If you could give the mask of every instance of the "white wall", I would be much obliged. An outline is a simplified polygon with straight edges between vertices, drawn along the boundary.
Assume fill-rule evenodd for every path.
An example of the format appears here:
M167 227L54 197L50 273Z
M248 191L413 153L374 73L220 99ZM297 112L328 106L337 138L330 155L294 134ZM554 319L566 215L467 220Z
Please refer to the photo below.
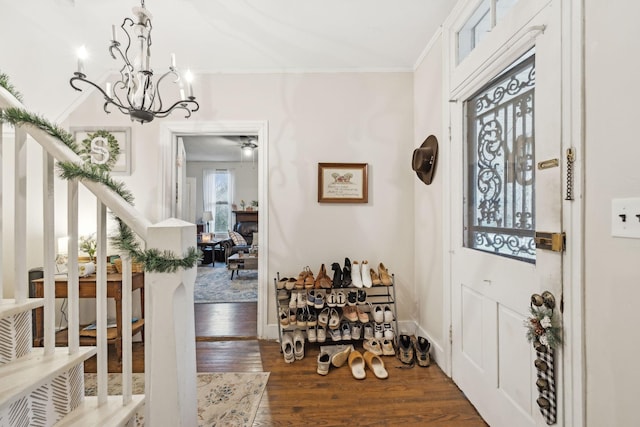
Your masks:
M382 261L397 276L400 319L408 318L413 306L414 260L413 237L413 193L414 175L410 167L413 139L413 73L328 73L324 74L262 74L197 76L195 89L201 108L190 121L243 120L267 120L269 124L269 256L268 275L271 279L278 272L285 276L297 275L308 264L316 274L321 263L343 262L346 256L354 260L368 259L373 266ZM133 141L133 175L122 179L136 196L136 206L154 222L159 218L158 200L160 179L158 169L161 157L158 140L160 120L143 125L129 123L129 119L116 112L105 116L100 99L92 95L69 119L68 126L131 126ZM363 162L369 164L369 204L317 204L317 166L318 162ZM277 324L272 286L268 287L269 323ZM180 113L167 120L182 121Z
M640 197L640 169L638 165L640 146L637 141L640 88L637 77L638 53L640 2L626 1L614 6L598 0L587 0L585 4L586 16L586 147L585 288L587 388L587 425L592 426L629 426L638 424L637 401L640 372L637 360L640 349L638 326L640 322L640 270L637 265L640 258L640 240L611 237L611 200L615 198Z
M426 333L436 348L443 348L443 270L442 249L444 244L442 231L443 191L443 175L441 167L445 162L440 148L435 173L431 184L427 187L413 172L415 245L415 302L412 314L418 324ZM429 135L436 135L440 147L449 142L442 140L442 96L442 39L439 37L432 42L426 55L416 70L414 76L414 120L415 124L414 147L419 147Z

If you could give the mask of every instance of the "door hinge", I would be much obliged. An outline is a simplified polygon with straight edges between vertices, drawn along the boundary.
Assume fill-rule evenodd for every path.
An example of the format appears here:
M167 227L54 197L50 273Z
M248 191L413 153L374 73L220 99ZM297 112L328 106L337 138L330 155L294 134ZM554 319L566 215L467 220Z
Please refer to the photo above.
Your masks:
M452 338L452 325L450 325L449 330L449 339L450 345L451 345L453 341Z
M542 249L549 250L557 252L563 252L566 247L566 233L563 232L559 233L541 232L535 231L535 243L537 249Z

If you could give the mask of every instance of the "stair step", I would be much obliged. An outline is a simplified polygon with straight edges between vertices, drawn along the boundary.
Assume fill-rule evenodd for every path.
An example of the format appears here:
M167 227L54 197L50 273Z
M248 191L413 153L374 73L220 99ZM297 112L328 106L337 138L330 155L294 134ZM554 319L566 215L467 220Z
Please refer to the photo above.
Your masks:
M30 298L18 303L17 303L15 299L0 299L0 319L16 315L21 313L27 311L43 306L44 302L44 298Z
M92 426L111 427L124 426L144 404L145 395L133 395L131 401L127 405L123 405L122 396L108 396L106 404L99 406L97 397L86 397L84 402L55 425L68 427L75 426L81 427Z
M10 404L22 397L28 395L42 385L95 355L96 347L80 347L79 351L74 354L70 355L67 347L56 347L53 354L44 356L44 348L35 348L28 354L8 364L0 366L0 408Z

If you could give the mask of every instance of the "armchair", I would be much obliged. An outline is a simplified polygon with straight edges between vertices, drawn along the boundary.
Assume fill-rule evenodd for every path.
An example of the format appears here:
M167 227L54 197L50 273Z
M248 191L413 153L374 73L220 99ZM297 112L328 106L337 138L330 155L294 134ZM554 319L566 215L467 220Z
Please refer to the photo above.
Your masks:
M248 252L252 245L253 238L253 234L258 231L258 223L254 221L248 221L246 222L239 222L234 225L233 231L240 234L243 238L246 244L236 244L231 238L221 242L221 246L224 248L225 256L225 263L228 263L228 257L241 251Z

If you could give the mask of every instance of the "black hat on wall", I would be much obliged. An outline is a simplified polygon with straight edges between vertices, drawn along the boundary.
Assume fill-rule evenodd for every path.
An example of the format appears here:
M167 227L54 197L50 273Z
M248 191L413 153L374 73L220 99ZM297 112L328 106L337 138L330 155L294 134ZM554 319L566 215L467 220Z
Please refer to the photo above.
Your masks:
M436 166L438 146L437 138L433 135L429 135L419 148L415 149L413 153L412 164L412 168L416 173L419 179L428 185L431 184L433 176Z

